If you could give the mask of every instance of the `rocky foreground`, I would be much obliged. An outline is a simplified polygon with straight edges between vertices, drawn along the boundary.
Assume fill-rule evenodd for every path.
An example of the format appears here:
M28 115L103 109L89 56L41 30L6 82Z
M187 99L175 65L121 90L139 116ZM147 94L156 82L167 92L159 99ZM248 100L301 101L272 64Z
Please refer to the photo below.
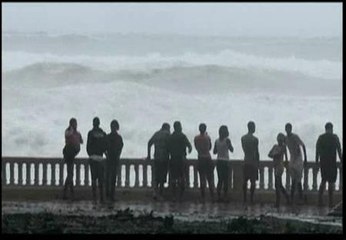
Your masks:
M230 219L207 220L189 221L178 219L171 215L163 216L154 216L153 212L136 215L130 208L124 210L120 210L113 214L105 216L67 215L61 215L54 213L45 212L35 213L11 213L2 215L2 233L42 234L63 234L67 233L86 234L170 234L178 233L195 234L211 234L218 233L222 234L231 233L251 233L255 234L260 233L331 233L342 234L342 226L337 226L311 223L294 220L282 219L275 217L262 215L258 217L252 218L240 216Z

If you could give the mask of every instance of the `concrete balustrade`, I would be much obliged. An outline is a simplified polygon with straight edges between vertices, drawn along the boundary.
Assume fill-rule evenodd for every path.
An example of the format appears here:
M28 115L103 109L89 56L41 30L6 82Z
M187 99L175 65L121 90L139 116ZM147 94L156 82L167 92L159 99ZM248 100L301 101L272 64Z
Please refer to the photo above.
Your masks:
M41 187L45 186L56 187L62 187L66 176L66 168L65 164L61 158L35 158L13 157L2 157L2 186L32 186ZM118 188L151 188L154 184L154 172L152 169L154 160L134 159L129 159L125 158L120 160L120 164L117 185ZM260 161L259 168L259 180L257 184L257 189L268 191L272 191L275 189L274 176L274 167L272 161ZM76 187L87 187L91 185L88 159L84 158L77 158L75 161L75 166L74 183ZM308 162L303 172L303 185L304 191L308 191L316 192L319 186L318 177L320 180L320 172L317 166L314 162ZM242 190L243 173L243 160L231 160L229 171L229 190L237 192ZM197 169L197 159L188 159L186 171L186 184L188 189L197 190L200 186L199 177ZM338 179L336 192L342 192L342 166L340 162L337 163L338 173ZM285 173L286 179L283 179L287 189L290 188L290 177L285 168ZM134 180L133 186L130 186L130 179ZM121 170L125 167L125 171ZM217 182L215 178L215 186ZM22 172L25 171L25 176Z

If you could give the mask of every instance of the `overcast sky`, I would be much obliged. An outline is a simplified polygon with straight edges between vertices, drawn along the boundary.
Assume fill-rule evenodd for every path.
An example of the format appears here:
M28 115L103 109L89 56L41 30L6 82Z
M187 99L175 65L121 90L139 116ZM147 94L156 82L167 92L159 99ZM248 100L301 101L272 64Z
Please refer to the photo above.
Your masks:
M131 33L135 32L154 33L172 33L202 35L223 35L227 36L250 35L277 36L342 36L342 3L2 3L2 23L3 31L19 31L23 32L42 31L53 33L77 33L110 32Z

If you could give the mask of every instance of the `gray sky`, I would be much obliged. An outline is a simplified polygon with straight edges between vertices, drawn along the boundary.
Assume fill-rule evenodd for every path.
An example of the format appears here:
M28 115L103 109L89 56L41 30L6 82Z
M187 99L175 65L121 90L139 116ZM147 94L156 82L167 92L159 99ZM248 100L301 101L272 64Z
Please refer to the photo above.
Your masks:
M342 36L342 3L2 3L2 23L3 31L22 31L20 32L44 31L52 33L118 32L123 33L139 32L150 33L172 33L202 35L223 35L227 36L242 35L283 36L299 36L303 37L320 36Z

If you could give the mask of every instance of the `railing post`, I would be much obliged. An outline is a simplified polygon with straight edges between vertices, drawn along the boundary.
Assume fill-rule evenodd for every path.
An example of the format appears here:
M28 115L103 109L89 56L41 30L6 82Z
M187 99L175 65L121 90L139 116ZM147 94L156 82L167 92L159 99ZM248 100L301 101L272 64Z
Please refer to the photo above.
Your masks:
M317 190L317 176L318 170L316 165L313 169L313 179L312 190L315 191Z
M269 173L268 180L268 190L273 190L273 168L274 167L270 166L268 168L268 175Z
M229 189L232 189L233 175L232 177L233 173L233 167L230 161L228 161L229 168L229 172L228 185Z
M34 165L35 172L34 173L35 178L34 179L34 185L37 186L39 185L39 163L37 162L35 162Z
M75 163L76 167L76 186L80 186L81 184L81 173L80 175L81 167L80 169L81 164L78 162Z
M193 165L194 177L194 188L197 189L198 187L198 169L197 164L195 164Z
M85 164L84 162L84 186L89 186L89 165L87 161Z
M44 186L48 185L47 176L47 167L48 169L47 163L43 163L43 166L42 167L43 173L42 186Z
M54 161L51 165L51 186L56 186L56 173L55 175L56 168L56 164Z
M129 187L130 173L129 169L130 171L130 164L126 163L125 166L126 171L125 180L125 187Z
M23 185L23 179L22 168L23 164L24 163L20 162L18 164L18 185Z
M155 184L156 175L155 172L155 160L153 160L151 166L151 175L152 173L151 178L152 176L151 183L151 188L154 188Z
M14 185L14 162L11 161L10 164L10 181L9 185Z
M290 189L290 176L288 168L285 168L286 176L286 188L287 190Z
M260 180L259 187L262 191L264 188L264 168L265 167L261 166L259 168L260 176Z
M6 162L2 160L2 185L7 185L7 181L6 166Z
M190 189L190 165L188 160L186 160L185 169L185 176L186 182L185 182L186 184L186 188L189 189Z
M122 185L122 168L123 164L119 163L121 162L119 161L117 169L116 168L117 174L117 178L116 185L117 187L121 187Z
M307 191L308 189L308 175L309 171L308 167L304 167L304 188L303 186L304 191Z
M63 174L64 172L64 167L65 163L63 162L60 163L59 176L59 186L63 186L64 184Z
M134 165L135 175L135 185L133 185L137 188L139 185L139 163L135 163Z
M143 187L146 188L148 187L147 174L147 163L144 163L143 166Z
M29 186L31 185L31 163L29 160L26 164L26 185Z
M341 164L339 167L339 175L340 173L339 180L339 191L342 191L343 187L343 170L342 172L343 168L342 170L343 166Z

